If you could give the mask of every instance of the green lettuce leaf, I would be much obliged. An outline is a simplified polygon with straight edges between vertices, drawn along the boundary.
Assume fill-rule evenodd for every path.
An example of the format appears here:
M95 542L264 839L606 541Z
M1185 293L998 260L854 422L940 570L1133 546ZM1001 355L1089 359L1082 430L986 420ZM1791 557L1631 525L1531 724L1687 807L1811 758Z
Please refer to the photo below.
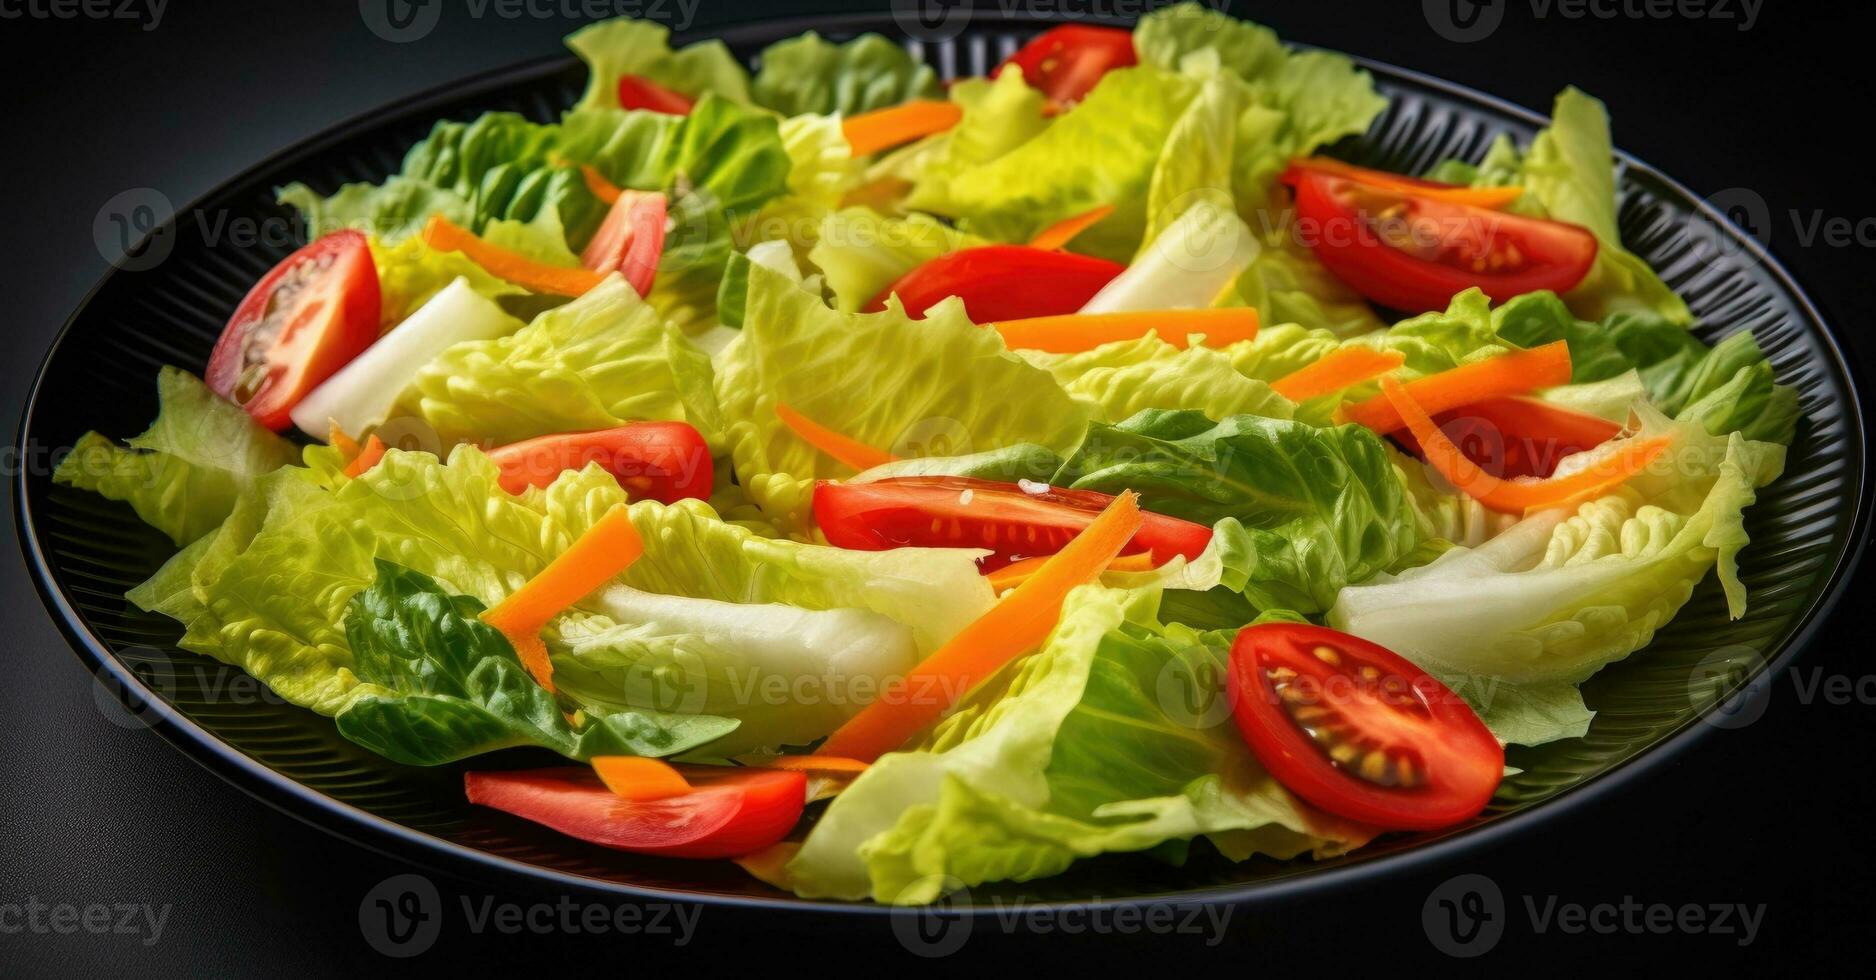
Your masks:
M1291 402L1274 392L1265 383L1239 374L1228 354L1197 344L1182 350L1151 333L1137 339L1106 344L1083 353L1055 354L1033 351L1020 351L1025 360L1049 371L1066 392L1098 406L1097 418L1115 423L1148 409L1191 409L1215 419L1244 414L1288 419L1294 410Z
M936 72L913 57L904 47L877 34L863 34L848 42L835 44L812 31L768 46L759 54L759 70L751 88L754 101L787 117L808 113L851 115L890 106L912 99L941 97Z
M669 42L669 28L653 22L621 17L585 26L564 40L589 68L588 84L576 109L619 108L618 83L625 74L641 77L696 100L705 93L715 93L741 105L751 102L748 73L720 39L705 40L673 52Z
M914 184L904 203L910 208L948 214L956 209L950 193L951 180L974 167L995 160L1026 143L1048 128L1044 96L1024 81L1021 69L1013 66L1000 72L995 79L965 78L949 87L948 98L962 108L962 118L950 131L928 138L930 144L906 148L904 160L890 167L891 174Z
M526 296L527 290L497 278L459 252L440 251L429 247L421 238L412 236L393 246L371 241L371 250L380 285L382 326L387 330L399 323L459 277L464 278L476 293L499 302L507 298Z
M142 520L166 534L180 547L203 536L227 518L240 494L252 487L261 476L295 460L294 445L257 424L243 409L218 397L190 373L166 365L159 372L157 381L159 412L149 429L120 447L98 432L87 432L61 461L53 473L53 482L95 492L109 499L128 502Z
M822 273L840 311L857 312L894 282L926 261L963 249L988 244L986 240L967 234L920 213L901 219L887 218L866 207L849 207L827 215L808 258Z

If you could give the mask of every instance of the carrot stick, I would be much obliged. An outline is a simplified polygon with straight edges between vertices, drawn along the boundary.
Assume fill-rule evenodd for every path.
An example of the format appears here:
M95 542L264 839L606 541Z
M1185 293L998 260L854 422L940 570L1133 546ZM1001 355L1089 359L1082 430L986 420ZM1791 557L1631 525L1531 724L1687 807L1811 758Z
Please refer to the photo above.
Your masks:
M775 408L777 415L795 434L818 450L838 461L860 471L897 460L896 456L853 439L820 425L786 404L778 402Z
M1204 334L1206 347L1221 347L1254 337L1258 329L1258 312L1250 307L1219 309L1178 309L1138 312L1054 315L1007 321L991 325L1002 335L1008 347L1063 353L1086 351L1110 342L1136 339L1150 332L1180 349L1187 348L1189 334Z
M1037 556L1016 561L984 576L994 590L1000 593L1011 589L1032 577L1051 556ZM1150 551L1117 557L1106 566L1105 572L1133 572L1150 571L1155 567Z
M361 447L359 443L343 431L336 420L329 420L329 428L328 443L342 454L348 460L356 458L361 451Z
M681 795L690 791L692 786L679 771L667 763L656 759L630 756L595 756L590 760L595 772L614 794L625 800L655 800Z
M887 148L949 129L962 118L962 108L954 103L934 100L914 100L898 106L857 114L844 120L841 127L855 157L866 156Z
M608 204L616 203L622 193L622 189L613 184L596 169L589 165L581 165L579 168L586 186L593 195Z
M1103 205L1062 220L1046 228L1029 241L1029 247L1046 250L1060 250L1081 232L1102 220L1114 211L1113 205Z
M1300 402L1332 393L1356 385L1397 368L1405 362L1405 355L1398 351L1383 351L1358 346L1338 349L1317 361L1279 379L1270 386L1274 391L1293 402Z
M533 578L481 616L485 622L501 631L513 644L525 667L544 688L552 692L551 665L538 632L554 617L631 565L643 553L643 542L624 507L614 507Z
M1497 187L1475 187L1447 184L1360 167L1330 158L1313 157L1295 161L1296 166L1353 180L1376 188L1403 193L1429 200L1496 210L1516 201L1522 194L1522 188L1513 186Z
M370 436L364 447L348 464L344 471L345 476L354 478L360 476L378 463L386 452L386 445L375 434Z
M1558 341L1535 348L1516 351L1413 380L1402 386L1427 413L1436 414L1492 397L1521 394L1570 382L1571 363L1566 341ZM1337 420L1360 423L1384 435L1405 426L1400 414L1384 394L1337 409Z
M432 247L444 251L459 251L493 275L535 292L578 297L604 280L604 274L583 268L570 268L548 265L488 243L440 215L434 215L425 227L422 239Z
M1650 464L1666 450L1671 439L1664 437L1635 441L1591 467L1562 477L1504 479L1490 475L1464 455L1444 434L1406 388L1390 378L1382 378L1383 396L1391 401L1420 445L1428 463L1457 489L1494 511L1517 513L1564 504L1602 494L1618 486Z
M1065 599L1073 589L1096 578L1129 542L1142 523L1136 493L1124 491L1062 550L1049 558L1039 570L919 664L902 681L885 687L881 696L837 729L815 753L870 762L893 750L939 718L961 696L1013 660L1042 644L1056 625Z
M813 774L855 775L866 770L870 764L855 759L817 755L782 755L761 763L764 768L801 771Z

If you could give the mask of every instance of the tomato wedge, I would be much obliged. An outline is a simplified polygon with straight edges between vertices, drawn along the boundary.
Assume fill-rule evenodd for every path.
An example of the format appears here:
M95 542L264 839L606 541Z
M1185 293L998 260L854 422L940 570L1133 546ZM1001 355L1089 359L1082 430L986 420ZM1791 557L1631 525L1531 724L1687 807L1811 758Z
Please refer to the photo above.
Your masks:
M1361 167L1328 157L1310 157L1292 160L1283 181L1294 184L1296 170L1311 170L1356 181L1374 187L1417 195L1428 199L1491 209L1504 207L1522 197L1522 188L1511 186L1476 188Z
M278 432L291 425L290 411L307 394L372 344L379 335L380 286L366 237L355 229L330 233L287 256L248 292L226 325L210 357L204 380L213 391L243 407L257 422Z
M1295 189L1299 232L1306 234L1315 253L1335 276L1375 303L1409 312L1446 309L1451 296L1476 285L1497 303L1534 290L1568 291L1584 278L1599 248L1593 234L1578 226L1433 199L1398 187L1380 187L1315 169L1292 168L1284 177Z
M614 201L604 220L582 254L581 261L586 268L603 273L618 270L642 297L650 292L665 243L667 219L667 201L664 193L622 190Z
M953 295L962 297L968 314L974 322L982 323L1075 313L1125 268L1116 262L1077 254L1013 245L996 245L966 249L930 260L893 282L865 308L874 312L885 309L887 299L896 293L915 319L942 300Z
M1010 64L1020 68L1027 83L1044 94L1055 109L1063 109L1077 103L1090 92L1108 70L1138 64L1130 32L1123 29L1085 25L1063 25L1044 31L993 70L993 78Z
M464 784L469 802L498 809L601 846L648 855L684 858L729 858L753 852L777 842L795 826L805 805L807 779L803 772L739 767L681 766L677 769L692 786L688 792L654 799L626 800L613 792L590 768L568 767L522 771L465 773Z
M542 436L490 450L487 456L501 468L500 484L508 493L519 494L530 486L545 487L566 470L577 470L594 461L613 474L633 499L652 499L668 504L684 498L708 498L714 482L714 468L709 448L698 430L683 422L639 422L609 429Z
M1432 417L1448 439L1487 473L1499 477L1549 477L1563 457L1592 448L1618 436L1623 427L1606 419L1549 404L1537 398L1506 396L1484 400ZM1400 430L1391 435L1406 451L1421 457L1421 449L1409 430Z
M694 107L694 101L680 93L640 76L624 74L618 84L618 96L621 107L627 110L641 109L671 115L688 115Z
M1374 643L1332 629L1306 624L1273 623L1241 629L1230 653L1227 678L1234 719L1254 753L1280 784L1327 812L1388 829L1423 830L1448 826L1479 814L1503 777L1504 749L1469 706L1445 686L1403 658Z
M855 550L886 550L899 547L985 548L995 553L979 560L980 569L989 573L1025 558L1057 553L1114 500L1112 496L1091 491L1060 489L1029 482L1016 484L961 477L914 477L889 478L866 483L820 482L814 490L813 508L817 523L832 545ZM1156 566L1178 555L1195 560L1210 542L1211 528L1160 514L1142 513L1142 524L1123 553L1149 552Z

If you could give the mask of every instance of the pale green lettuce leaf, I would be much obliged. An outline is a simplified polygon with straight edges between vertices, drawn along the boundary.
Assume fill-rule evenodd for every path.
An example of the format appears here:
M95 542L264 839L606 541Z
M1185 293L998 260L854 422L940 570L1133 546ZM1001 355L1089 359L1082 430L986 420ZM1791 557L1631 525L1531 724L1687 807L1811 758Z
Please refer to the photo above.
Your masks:
M1264 384L1238 372L1227 354L1196 343L1182 350L1151 333L1134 340L1114 342L1084 352L1061 354L1022 350L1023 358L1049 371L1068 393L1098 405L1098 419L1119 423L1145 409L1194 409L1214 419L1243 414L1289 419L1294 405Z
M929 260L967 248L989 243L922 214L912 214L902 219L885 217L866 207L849 207L827 215L808 258L822 273L840 311L858 311L905 274Z
M877 34L863 34L845 43L829 42L813 30L766 47L758 57L759 70L751 88L754 101L785 116L813 113L850 115L891 106L911 99L940 97L941 92L935 71L912 56L904 47Z
M589 70L587 88L576 108L619 108L618 85L623 75L640 76L693 99L711 91L740 104L750 102L748 73L720 39L698 42L675 52L669 45L669 28L654 22L621 17L589 25L566 37L565 44L585 62Z
M387 330L399 323L459 277L465 279L476 293L494 300L527 295L527 290L497 278L459 252L439 251L428 246L421 238L412 236L395 245L387 245L374 240L370 244L380 286L382 326Z
M891 167L891 174L914 184L905 202L907 207L941 213L954 211L949 187L956 176L1011 152L1044 131L1049 124L1043 95L1024 81L1020 68L1008 66L993 79L966 78L951 85L947 95L962 108L962 118L951 130L930 138L930 146L907 149L905 158Z

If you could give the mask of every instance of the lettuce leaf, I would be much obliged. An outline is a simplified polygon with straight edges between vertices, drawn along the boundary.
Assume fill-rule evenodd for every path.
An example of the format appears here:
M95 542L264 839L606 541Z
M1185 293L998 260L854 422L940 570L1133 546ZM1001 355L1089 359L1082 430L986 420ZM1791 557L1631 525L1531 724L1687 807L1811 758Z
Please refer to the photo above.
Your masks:
M758 57L759 69L750 91L755 102L788 117L808 113L851 115L890 106L915 98L938 98L942 94L934 69L916 60L904 47L877 34L865 33L848 42L835 44L810 31L766 47Z
M193 375L168 365L159 370L157 381L159 412L151 427L121 447L97 432L86 432L60 462L53 474L53 482L95 492L109 499L128 502L142 520L169 536L180 547L215 529L233 510L237 497L267 473L295 461L294 445L257 424L243 409L218 397Z
M1020 68L1009 66L992 79L968 78L958 80L948 88L948 98L962 108L962 118L951 130L930 138L930 144L906 149L907 159L892 167L894 175L914 184L904 203L910 208L948 214L955 209L950 192L951 181L958 175L1011 152L1044 131L1049 125L1043 94L1025 82Z
M1127 419L1146 409L1192 409L1215 419L1244 414L1289 419L1294 406L1263 383L1237 372L1228 354L1197 344L1182 350L1151 333L1135 340L1109 343L1088 351L1067 354L1021 351L1023 359L1049 371L1068 393L1098 406L1097 418L1111 423Z
M705 93L715 93L741 105L751 102L748 73L722 40L710 39L674 51L669 44L669 28L654 22L621 17L589 25L566 37L565 42L589 68L587 87L576 109L619 108L618 83L624 75L640 76L695 100Z
M380 285L382 327L388 331L457 279L462 277L476 293L499 302L505 298L527 296L527 290L497 278L459 252L441 251L429 247L421 238L412 236L393 246L373 240L370 246Z
M963 249L983 245L988 241L960 231L923 214L912 214L902 219L884 217L867 207L847 207L826 216L808 258L823 274L839 310L855 313L897 280L926 261Z

